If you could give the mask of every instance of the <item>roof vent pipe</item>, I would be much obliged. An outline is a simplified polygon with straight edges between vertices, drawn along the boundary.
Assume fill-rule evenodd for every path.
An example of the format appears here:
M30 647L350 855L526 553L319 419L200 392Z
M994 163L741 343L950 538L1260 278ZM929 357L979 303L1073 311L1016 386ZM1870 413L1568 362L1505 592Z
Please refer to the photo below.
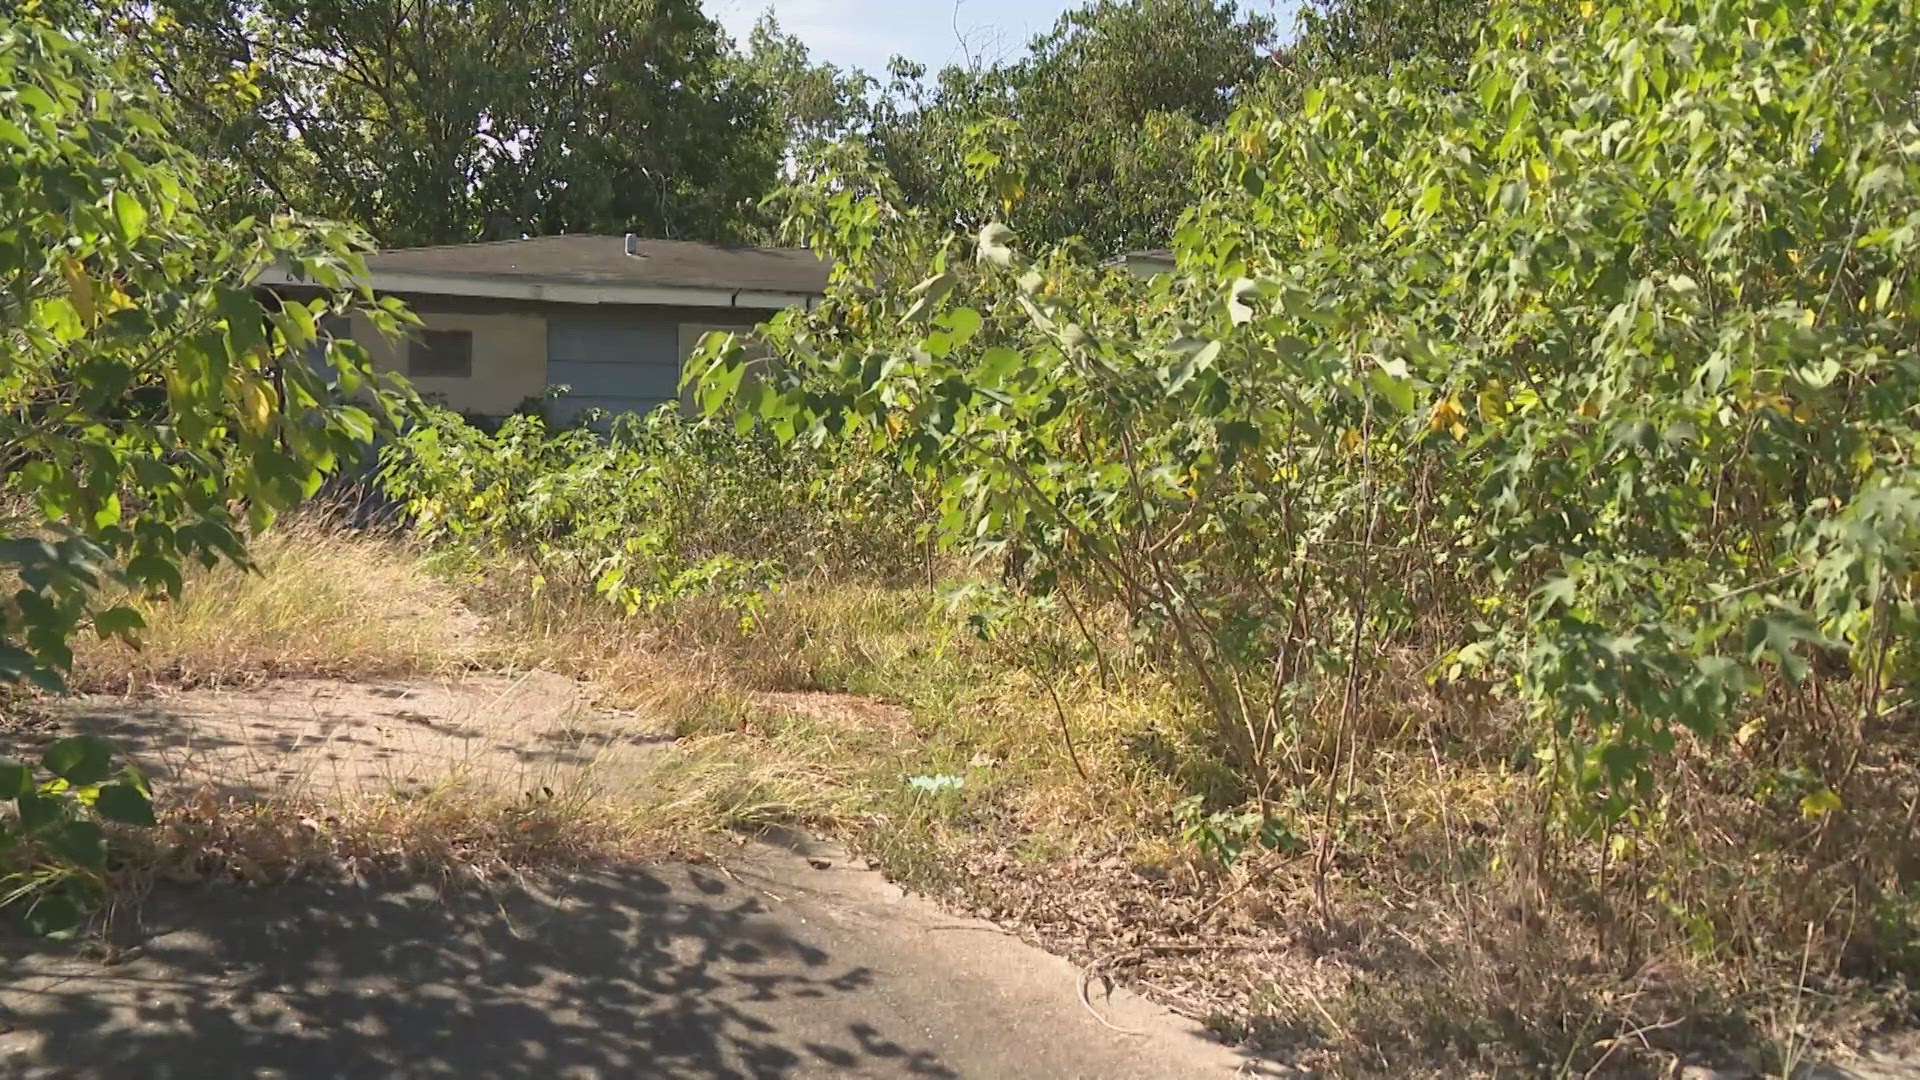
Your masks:
M635 233L629 232L625 234L624 243L624 252L627 256L636 257L639 255L638 244L638 239Z

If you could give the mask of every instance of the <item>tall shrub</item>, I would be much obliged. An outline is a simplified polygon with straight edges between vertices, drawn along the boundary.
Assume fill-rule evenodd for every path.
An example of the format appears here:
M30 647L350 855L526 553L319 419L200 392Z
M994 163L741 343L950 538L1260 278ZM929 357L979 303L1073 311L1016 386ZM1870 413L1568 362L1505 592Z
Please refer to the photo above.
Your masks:
M1919 547L1911 410L1916 390L1914 244L1920 201L1915 85L1920 23L1910 0L1802 7L1773 0L1658 0L1628 5L1496 5L1464 88L1428 67L1313 88L1299 111L1242 110L1203 150L1218 191L1182 221L1176 274L1144 284L1055 252L1028 256L1002 225L944 241L870 177L847 176L794 191L795 223L841 262L832 295L813 312L784 314L763 330L779 360L773 378L743 381L745 354L715 341L697 375L709 408L747 407L793 437L863 439L941 487L948 543L1015 542L1034 554L1035 582L1125 604L1150 647L1178 665L1215 718L1221 743L1257 789L1288 776L1337 774L1351 717L1383 650L1411 650L1435 674L1483 678L1527 703L1564 819L1600 829L1652 793L1659 762L1683 739L1710 746L1761 718L1765 696L1850 672L1860 730L1879 724L1912 665L1911 561ZM1826 813L1847 778L1840 763L1805 791L1806 813Z

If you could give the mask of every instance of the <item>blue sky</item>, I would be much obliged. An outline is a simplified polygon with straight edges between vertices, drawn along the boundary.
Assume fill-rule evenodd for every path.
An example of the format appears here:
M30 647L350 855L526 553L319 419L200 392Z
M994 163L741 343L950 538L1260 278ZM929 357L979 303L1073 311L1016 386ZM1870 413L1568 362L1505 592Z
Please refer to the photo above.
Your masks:
M890 56L900 53L935 70L951 62L965 63L969 58L989 62L1018 55L1032 37L1048 29L1062 12L1081 5L1082 0L958 0L910 0L705 0L706 8L741 42L761 13L771 7L785 30L806 42L815 59L846 67L860 67L880 77ZM1241 0L1241 10L1270 11L1271 0Z
M960 0L957 11L953 0L705 0L706 8L741 42L761 13L771 6L784 29L805 41L815 58L881 75L890 56L902 54L935 70L950 62L964 62L969 54L989 61L1020 52L1031 37L1049 28L1060 13L1078 4L1073 0Z

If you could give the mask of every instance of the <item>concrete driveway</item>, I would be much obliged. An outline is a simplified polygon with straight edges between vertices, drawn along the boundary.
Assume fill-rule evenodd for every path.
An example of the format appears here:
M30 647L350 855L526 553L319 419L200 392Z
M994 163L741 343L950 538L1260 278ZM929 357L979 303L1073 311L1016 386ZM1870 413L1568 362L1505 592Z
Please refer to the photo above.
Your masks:
M203 1078L517 1077L540 1078L1064 1077L1106 1080L1253 1075L1253 1066L1182 1020L1130 994L1094 995L1102 1013L1132 1036L1105 1028L1078 1003L1074 966L976 921L956 918L827 852L751 846L726 865L631 867L554 876L504 887L308 883L265 888L219 885L182 888L155 896L119 962L11 943L0 1004L0 1077Z

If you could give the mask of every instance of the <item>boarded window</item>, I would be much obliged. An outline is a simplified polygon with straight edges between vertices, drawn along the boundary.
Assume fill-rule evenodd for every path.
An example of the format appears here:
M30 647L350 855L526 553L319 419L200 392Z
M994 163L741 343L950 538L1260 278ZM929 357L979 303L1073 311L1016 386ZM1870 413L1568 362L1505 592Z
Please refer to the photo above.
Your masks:
M426 330L410 343L408 374L417 377L470 378L472 371L472 332L463 330Z

